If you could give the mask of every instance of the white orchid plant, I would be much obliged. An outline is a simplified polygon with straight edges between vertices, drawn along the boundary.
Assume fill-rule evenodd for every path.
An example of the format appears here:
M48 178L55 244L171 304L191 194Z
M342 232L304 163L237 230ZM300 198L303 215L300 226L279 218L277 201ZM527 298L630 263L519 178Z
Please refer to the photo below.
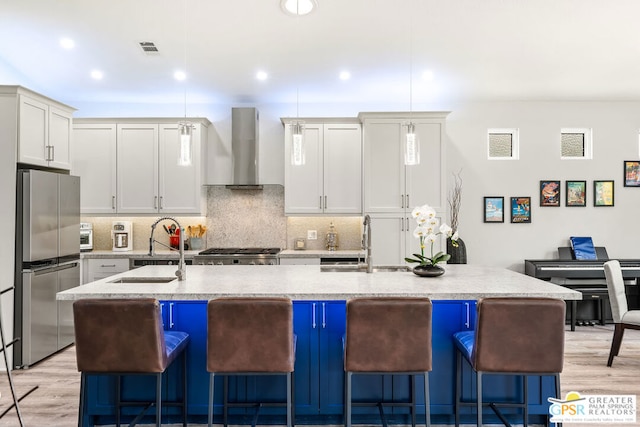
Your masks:
M413 208L412 217L417 221L418 225L414 231L414 237L419 238L420 242L421 254L413 254L413 257L406 257L405 261L409 263L418 263L423 266L434 266L440 262L448 261L451 256L441 251L434 254L434 243L437 239L437 235L444 235L452 241L453 246L457 246L458 233L453 231L451 227L444 222L438 227L439 220L437 218L435 209L428 205L424 205ZM430 243L430 258L424 255L426 243Z

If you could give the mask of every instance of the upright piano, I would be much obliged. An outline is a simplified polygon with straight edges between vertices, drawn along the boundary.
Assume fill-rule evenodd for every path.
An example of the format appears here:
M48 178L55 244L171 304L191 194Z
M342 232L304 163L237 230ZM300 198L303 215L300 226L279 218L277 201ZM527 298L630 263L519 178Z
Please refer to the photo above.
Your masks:
M583 294L583 300L598 300L597 309L598 319L602 325L605 321L605 312L609 310L607 288L603 264L609 260L605 247L595 247L597 260L575 260L571 248L561 246L558 250L559 258L551 260L525 260L525 274L579 291ZM640 301L638 289L638 280L640 276L640 259L619 259L626 289L628 304L630 309L640 308ZM577 301L572 301L570 307L570 313L571 331L575 330L577 306Z

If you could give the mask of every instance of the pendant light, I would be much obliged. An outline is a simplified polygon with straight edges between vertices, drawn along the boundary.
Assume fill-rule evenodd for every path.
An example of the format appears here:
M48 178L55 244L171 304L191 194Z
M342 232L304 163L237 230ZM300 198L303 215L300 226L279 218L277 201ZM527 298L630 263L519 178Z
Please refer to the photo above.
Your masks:
M178 122L178 128L180 143L179 148L178 166L191 166L192 162L192 144L193 124L187 120L187 96L186 73L183 83L184 85L184 121ZM186 72L187 30L187 13L186 0L184 0L184 68Z
M296 90L296 120L291 123L291 164L294 166L301 166L306 163L305 148L304 125L305 123L299 119L299 86ZM296 0L295 5L296 33L298 33L299 26L298 21L300 14L300 1Z
M413 85L413 13L410 13L410 38L409 42L410 52L410 62L409 107L409 121L403 125L406 127L406 132L404 136L404 155L405 165L416 165L420 164L420 142L415 132L415 125L412 121L412 107Z

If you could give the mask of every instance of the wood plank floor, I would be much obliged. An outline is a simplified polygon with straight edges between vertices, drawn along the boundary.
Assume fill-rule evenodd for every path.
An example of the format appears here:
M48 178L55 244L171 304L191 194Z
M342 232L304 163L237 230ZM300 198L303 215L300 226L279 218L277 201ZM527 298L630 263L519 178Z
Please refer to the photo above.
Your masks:
M612 369L606 366L613 330L611 325L605 326L577 327L575 332L566 331L566 338L564 371L561 376L563 397L568 391L576 391L582 394L628 394L640 396L640 331L626 331L620 354L614 361ZM75 359L75 350L73 346L27 370L13 371L14 381L19 395L25 393L35 386L39 387L19 404L26 427L69 427L77 425L77 414L79 383L79 374L76 370ZM12 403L6 375L0 371L0 414ZM0 421L0 426L19 426L14 410L10 410ZM596 427L596 424L572 424L577 427ZM638 423L624 426L640 425L640 418Z

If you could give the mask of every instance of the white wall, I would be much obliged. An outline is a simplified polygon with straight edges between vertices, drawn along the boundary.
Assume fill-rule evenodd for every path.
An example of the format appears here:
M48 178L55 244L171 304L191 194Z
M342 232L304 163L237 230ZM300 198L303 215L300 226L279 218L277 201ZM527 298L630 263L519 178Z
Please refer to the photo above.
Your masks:
M462 170L463 185L460 232L466 244L469 263L496 265L523 272L523 259L544 259L556 257L557 246L566 246L571 235L591 235L596 245L606 247L610 256L620 258L640 258L634 237L639 236L640 226L633 215L640 209L640 188L623 188L623 160L637 160L640 123L640 102L585 103L580 102L479 102L442 106L430 106L419 109L451 111L447 121L447 131L449 138L447 175ZM260 179L262 184L283 184L284 157L283 150L284 131L279 118L295 115L295 105L281 104L256 105L260 113ZM231 107L248 105L191 105L189 115L208 117L213 123L214 131L210 132L208 184L226 184L231 182ZM505 208L511 196L530 196L532 200L532 224L510 224L507 210L504 224L483 224L483 196L505 196ZM171 116L184 107L160 105L78 105L69 100L78 110L74 117L119 116ZM593 160L559 160L559 131L568 127L593 128L594 148ZM487 161L486 134L488 128L520 128L520 161ZM362 104L306 104L300 107L300 115L311 117L355 117L361 111L406 111L406 106ZM539 180L562 180L562 207L539 207ZM564 207L564 180L587 180L587 207ZM593 207L593 180L615 180L615 207Z
M470 103L457 106L448 117L447 128L450 140L448 159L450 173L462 169L463 185L460 232L467 246L469 263L499 265L523 272L523 259L544 259L556 257L557 246L568 246L568 238L573 235L592 235L595 245L606 247L610 257L623 258L640 258L640 250L635 240L640 234L640 226L635 216L640 208L640 188L623 187L623 161L639 159L640 103L530 102L493 102L489 103ZM568 127L593 128L593 160L559 160L559 129ZM487 128L520 128L520 161L487 161ZM511 196L532 196L532 224L511 224L507 207ZM483 224L483 196L505 196L505 223ZM561 180L561 207L539 207L539 180ZM587 207L565 207L565 180L587 180ZM593 207L593 180L615 180L615 207Z

